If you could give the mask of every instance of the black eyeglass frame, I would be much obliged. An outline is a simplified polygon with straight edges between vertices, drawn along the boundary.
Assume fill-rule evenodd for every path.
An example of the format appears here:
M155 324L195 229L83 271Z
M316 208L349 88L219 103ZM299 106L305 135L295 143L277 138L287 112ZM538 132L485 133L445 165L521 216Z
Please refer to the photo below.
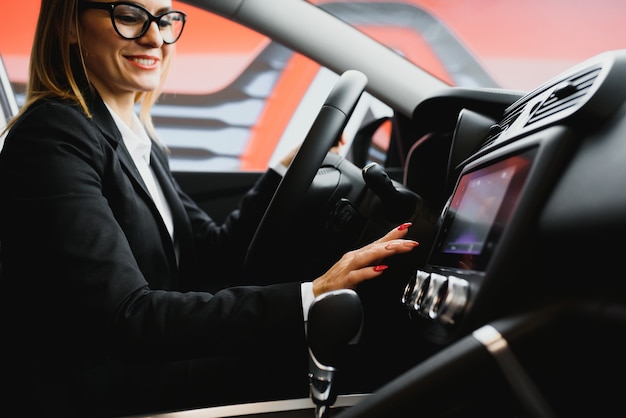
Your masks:
M123 1L113 2L78 1L78 6L80 11L91 9L97 9L110 11L109 12L112 24L118 35L127 40L135 40L144 36L148 30L152 22L156 22L158 27L159 26L161 19L169 14L175 13L182 16L182 26L179 34L173 41L169 42L163 39L163 42L167 44L172 44L178 41L182 33L186 22L187 14L179 10L170 10L157 16L153 15L144 7L136 3ZM143 11L147 15L147 20L139 34L134 37L128 37L122 34L118 28L115 19L114 11L116 7L122 5L131 6Z

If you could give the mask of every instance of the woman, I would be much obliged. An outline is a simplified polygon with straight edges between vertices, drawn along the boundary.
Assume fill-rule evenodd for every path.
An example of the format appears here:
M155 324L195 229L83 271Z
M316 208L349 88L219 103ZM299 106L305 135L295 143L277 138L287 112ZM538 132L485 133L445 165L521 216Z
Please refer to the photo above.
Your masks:
M156 140L149 114L151 105L156 101L185 22L185 13L171 10L171 0L138 0L133 3L72 0L42 0L32 52L27 102L11 124L0 158L0 240L2 244L4 329L10 339L10 366L4 375L11 383L10 398L24 415L110 416L134 414L277 397L307 396L304 313L314 297L330 290L355 287L362 281L380 276L385 268L384 258L411 251L418 243L404 238L409 223L398 227L374 243L348 253L321 276L311 282L228 288L212 293L198 291L225 280L212 274L220 263L240 263L281 175L269 169L223 224L219 226L183 193L169 171L166 153ZM138 118L133 111L140 101L142 109Z

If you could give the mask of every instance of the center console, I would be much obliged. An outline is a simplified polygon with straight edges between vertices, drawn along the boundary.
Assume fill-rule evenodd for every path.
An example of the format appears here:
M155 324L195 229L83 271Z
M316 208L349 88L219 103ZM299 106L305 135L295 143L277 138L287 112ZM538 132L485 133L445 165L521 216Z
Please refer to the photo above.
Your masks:
M579 143L582 134L604 123L621 105L621 101L606 100L616 88L623 89L620 75L626 62L623 53L601 55L585 62L528 94L510 106L500 120L488 129L489 133L481 142L477 150L473 150L454 168L459 174L455 187L439 218L438 232L425 266L417 270L404 289L401 301L412 317L422 322L427 335L435 341L446 343L469 331L490 318L482 317L484 311L494 316L499 310L510 309L523 299L542 297L527 290L536 287L526 273L532 269L525 260L532 252L534 233L540 211L555 183ZM458 155L458 149L468 149L465 139L476 128L466 123L458 123L453 138L451 155Z

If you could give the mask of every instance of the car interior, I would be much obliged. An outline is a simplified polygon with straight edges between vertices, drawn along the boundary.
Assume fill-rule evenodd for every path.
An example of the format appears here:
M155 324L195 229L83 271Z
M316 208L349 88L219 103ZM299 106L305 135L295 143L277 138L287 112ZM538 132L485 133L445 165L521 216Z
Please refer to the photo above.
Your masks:
M411 220L411 232L420 242L420 250L393 261L395 276L362 285L357 292L365 317L358 345L345 347L349 355L330 366L338 369L334 382L333 417L411 417L512 416L546 417L607 414L619 406L619 385L611 384L625 369L621 331L625 325L624 286L618 262L624 249L619 240L625 226L622 186L625 125L624 114L626 51L609 51L584 62L526 94L451 89L422 101L408 118L398 113L393 118L394 137L407 153L396 158L404 164L396 170L371 163L360 169L342 158L324 155L329 141L316 152L311 140L318 144L336 138L351 108L366 83L363 73L351 69L342 75L317 117L297 158L306 154L306 168L296 158L262 222L277 222L276 229L288 224L293 202L281 203L281 191L319 212L320 200L333 207L313 229L325 231L313 247L316 266L328 262L321 249L330 235L338 247L325 246L332 253L367 240L395 222ZM271 411L279 416L311 416L313 408L282 402ZM267 405L230 406L234 416L265 416ZM294 174L312 184L305 194L301 184L289 189ZM205 413L228 414L228 409L208 408ZM340 309L324 327L348 313ZM295 254L289 254L296 265L308 265ZM321 332L315 335L321 340L333 338ZM272 205L279 207L278 215L272 214Z
M620 415L626 346L622 333L626 328L626 274L619 262L626 250L622 237L626 232L626 50L611 50L592 56L528 91L450 86L308 2L191 0L184 3L207 10L256 30L337 72L338 78L304 136L302 146L281 182L249 248L244 268L252 273L280 260L285 272L302 271L300 281L315 278L343 252L370 241L401 222L411 222L410 236L421 244L412 252L389 260L390 270L381 279L363 283L356 291L337 292L317 299L309 312L310 399L282 399L181 411L158 411L144 416L172 418L201 417L329 417L345 418L396 417L552 417ZM338 141L364 94L375 96L393 109L393 115L364 124L343 155L326 152ZM202 185L217 182L219 173L175 172L179 184L214 214L209 202L220 190L208 192ZM297 226L302 246L274 252L276 236L290 236ZM384 126L390 126L389 145L382 160L373 157L379 151L372 137ZM243 190L257 178L257 173L240 173L227 181L232 190ZM288 23L271 25L262 17L266 10L307 19L277 19ZM1 97L5 119L16 112L15 97ZM268 282L290 280L278 271ZM319 27L327 27L331 37L318 36ZM235 203L237 193L220 196Z

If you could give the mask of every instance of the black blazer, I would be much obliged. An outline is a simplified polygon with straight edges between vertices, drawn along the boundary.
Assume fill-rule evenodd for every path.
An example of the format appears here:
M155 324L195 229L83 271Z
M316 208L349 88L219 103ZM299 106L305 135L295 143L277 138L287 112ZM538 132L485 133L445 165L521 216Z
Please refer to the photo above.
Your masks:
M304 354L304 331L299 282L261 287L236 287L212 293L192 291L210 288L214 282L228 282L228 277L216 277L215 273L230 265L235 272L241 266L247 245L281 176L270 170L265 174L223 225L218 225L183 193L169 172L166 153L155 143L152 149L151 163L172 210L180 258L177 262L172 241L107 109L99 97L95 95L89 99L93 118L89 120L76 104L54 100L41 101L30 108L13 127L6 139L0 158L0 231L4 317L13 334L13 347L17 357L35 347L44 347L36 356L28 354L28 365L21 373L32 373L35 380L68 378L91 367L99 367L113 361L175 360L249 352L252 348L296 342Z

